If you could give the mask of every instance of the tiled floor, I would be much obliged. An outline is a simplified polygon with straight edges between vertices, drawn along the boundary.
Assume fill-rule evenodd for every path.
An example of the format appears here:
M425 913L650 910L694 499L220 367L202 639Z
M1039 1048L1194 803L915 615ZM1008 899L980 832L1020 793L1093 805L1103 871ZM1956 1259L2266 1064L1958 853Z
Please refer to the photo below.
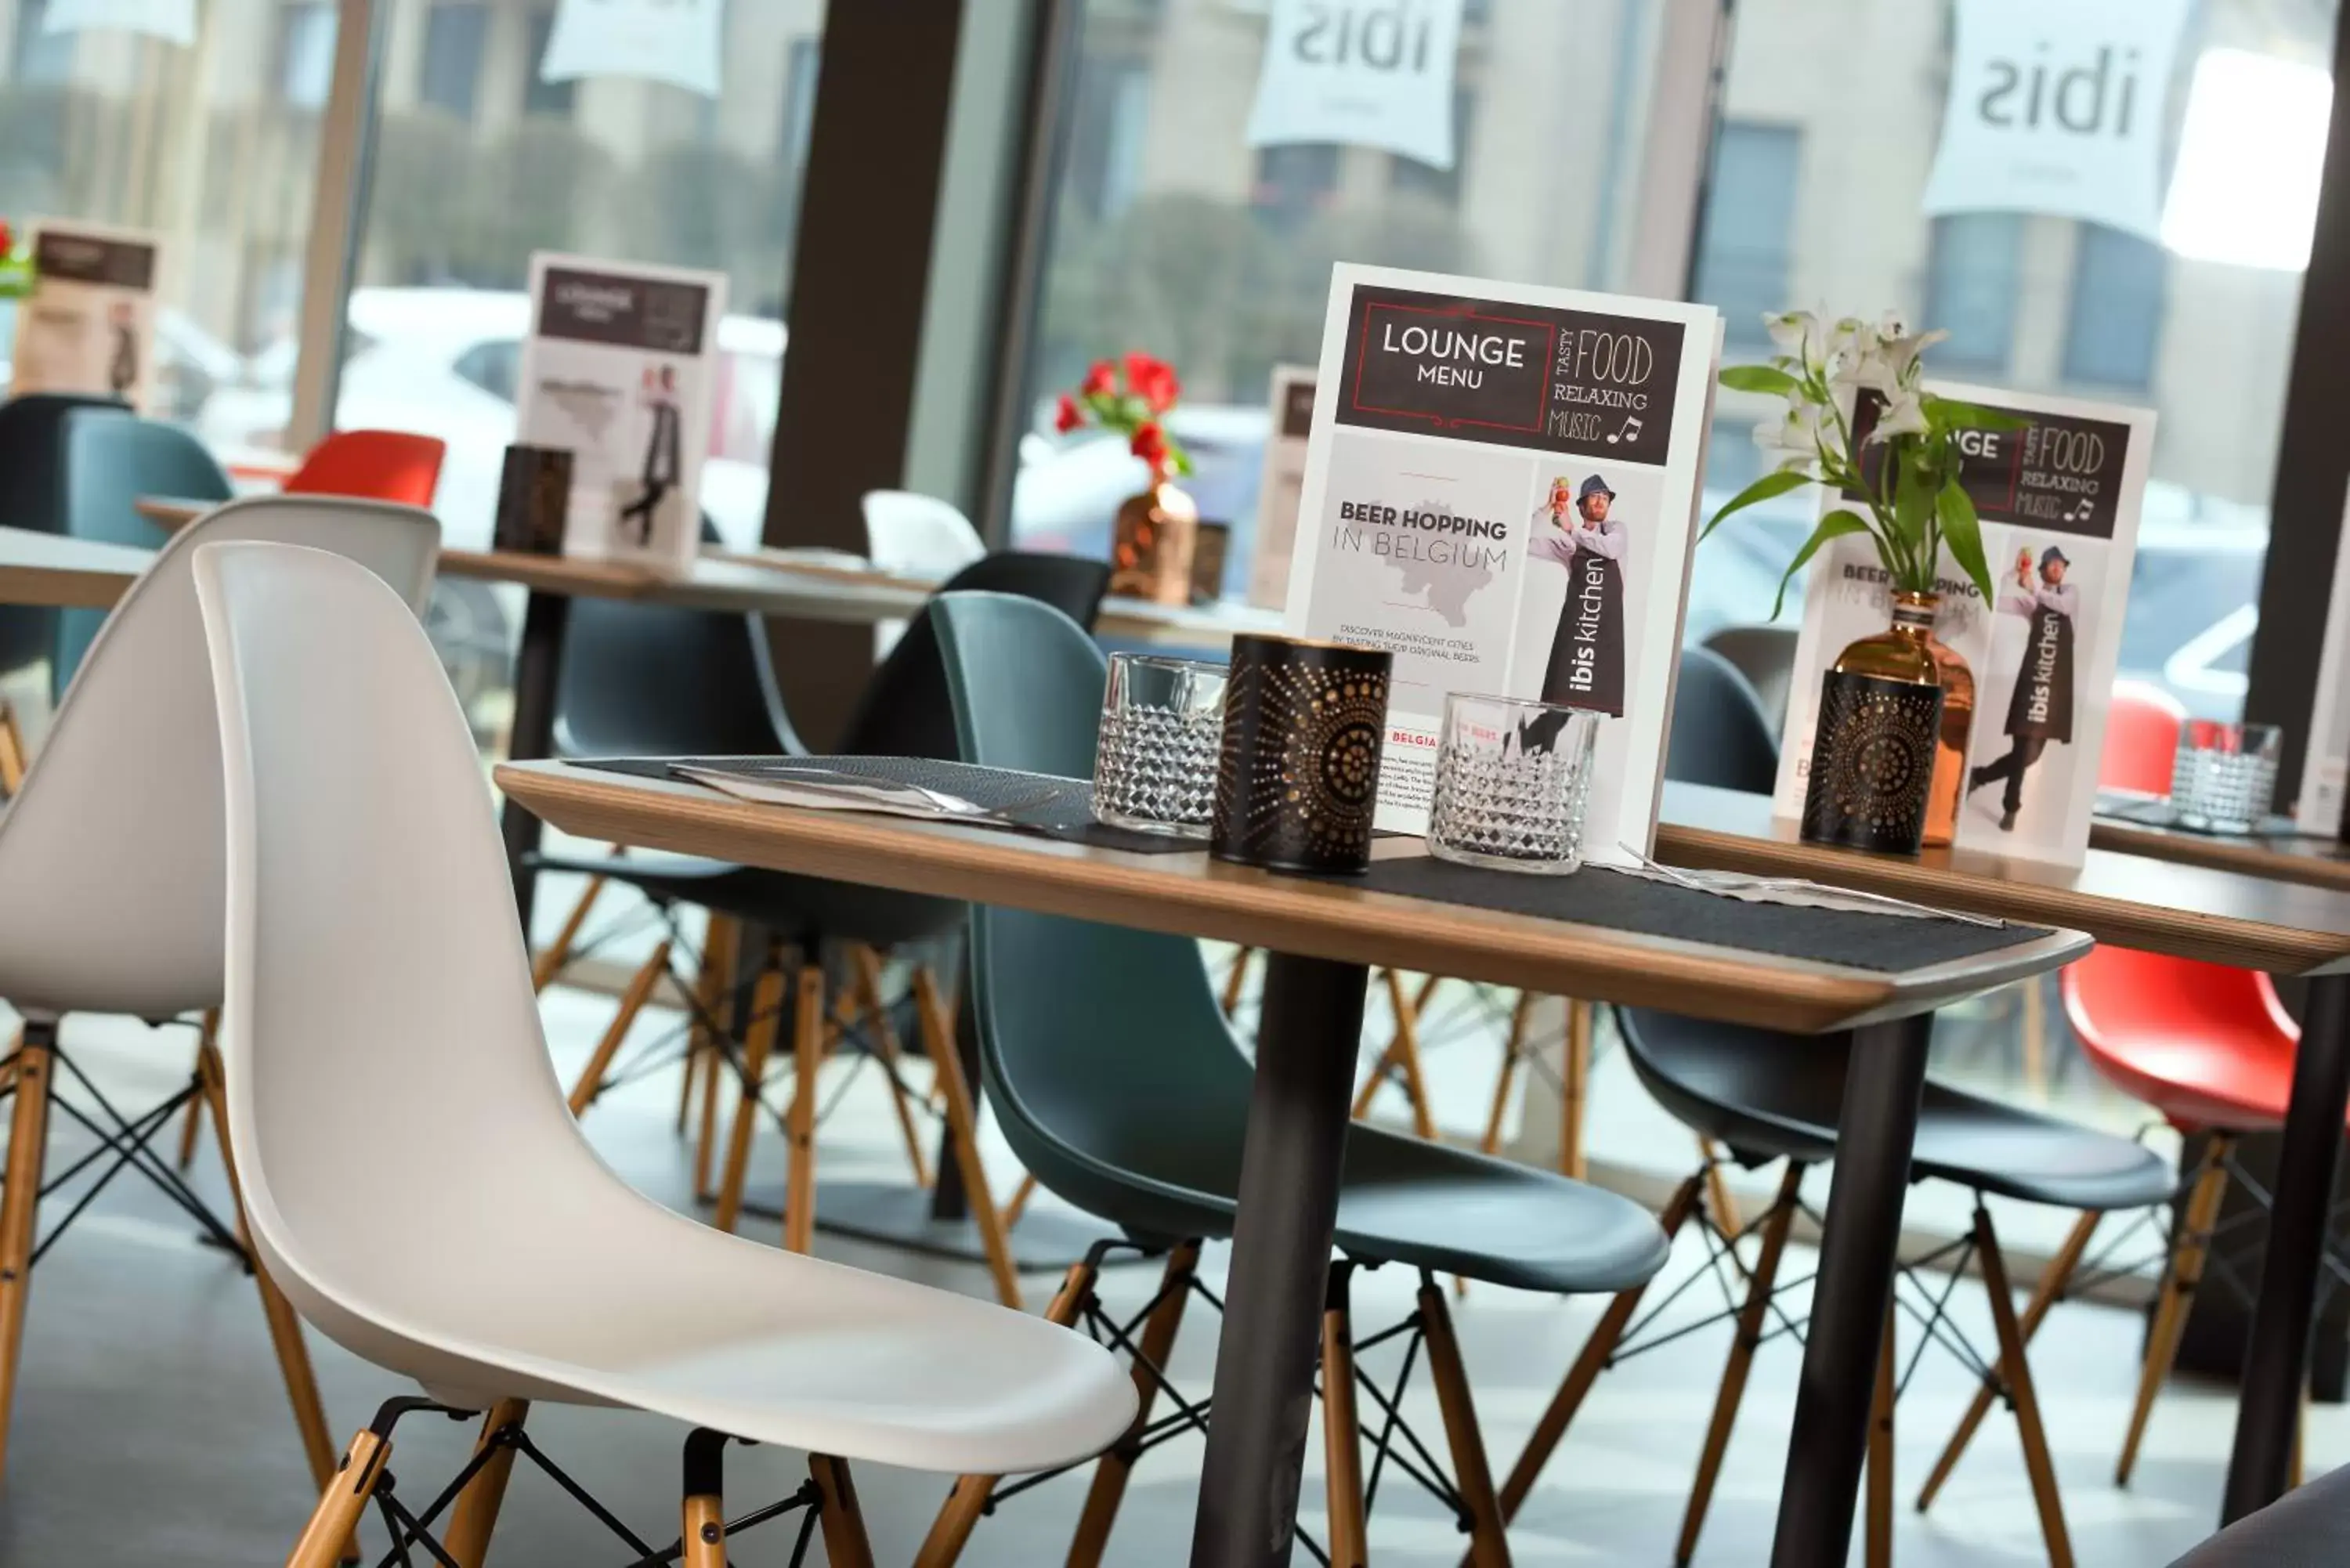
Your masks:
M125 1187L107 1194L38 1270L0 1521L0 1564L239 1568L280 1561L308 1505L308 1489L250 1285L161 1200ZM2206 1532L2216 1502L2233 1407L2226 1390L2182 1384L2164 1397L2135 1489L2117 1492L2107 1478L2131 1388L2137 1325L2125 1313L2075 1305L2053 1315L2033 1354L2082 1568L2158 1568ZM1512 1536L1520 1563L1666 1564L1727 1341L1716 1326L1605 1376ZM1955 1363L1929 1359L1901 1405L1899 1561L1915 1568L2033 1563L2044 1560L2012 1428L1996 1413L1930 1518L1905 1506L1972 1386ZM1599 1308L1477 1287L1457 1311L1496 1467L1505 1469ZM656 1544L673 1539L677 1428L641 1416L546 1409L533 1418L538 1439ZM1783 1339L1763 1349L1697 1563L1727 1568L1764 1563L1799 1351ZM675 1079L660 1075L595 1107L588 1130L623 1174L662 1200L683 1199L687 1160L669 1127ZM1183 1564L1199 1450L1180 1441L1154 1453L1137 1474L1107 1560L1137 1567ZM493 1560L502 1568L617 1564L627 1557L550 1484L518 1474ZM67 1044L130 1102L168 1092L186 1064L185 1036L102 1020L70 1024ZM989 1568L1031 1568L1060 1560L1084 1486L1073 1478L1041 1488L983 1523L964 1561ZM878 1085L850 1087L820 1139L826 1174L897 1179L904 1167ZM1451 1568L1461 1546L1449 1516L1407 1487L1383 1487L1371 1532L1375 1562ZM881 1563L908 1563L944 1489L943 1480L868 1467L859 1474ZM399 1385L313 1336L321 1380L338 1440ZM452 1426L403 1428L396 1471L420 1491L461 1462L469 1434ZM575 1065L609 1012L606 1001L557 992L546 1006L559 1064ZM753 1449L732 1459L733 1500L745 1506L798 1484L794 1455ZM846 1245L824 1237L825 1254L979 1293L982 1272ZM1413 1282L1388 1271L1358 1286L1358 1322L1369 1326L1402 1314ZM1214 1349L1207 1319L1194 1316L1174 1358L1179 1373L1204 1387ZM2323 1407L2312 1417L2312 1468L2334 1463L2350 1443L2350 1420ZM397 1129L386 1127L381 1147L355 1153L354 1179L396 1181L404 1154ZM773 1528L744 1539L733 1555L743 1565L784 1563L790 1539ZM1147 1297L1149 1274L1128 1269L1107 1288L1113 1303ZM1318 1530L1319 1439L1309 1448L1306 1525ZM1960 1290L1969 1332L1989 1338L1978 1292ZM1432 1436L1438 1428L1424 1379L1409 1407ZM200 1168L208 1191L221 1190L209 1145ZM762 1149L768 1171L781 1175L772 1139Z

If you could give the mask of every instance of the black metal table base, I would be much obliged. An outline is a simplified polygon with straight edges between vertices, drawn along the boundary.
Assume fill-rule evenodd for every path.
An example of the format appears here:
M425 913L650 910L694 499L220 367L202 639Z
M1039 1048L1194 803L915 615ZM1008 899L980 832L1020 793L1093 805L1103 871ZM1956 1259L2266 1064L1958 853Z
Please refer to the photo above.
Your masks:
M940 1218L934 1214L931 1193L909 1182L818 1181L815 1225L821 1231L951 1261L983 1264L988 1261L976 1227L968 1218ZM1014 1266L1022 1273L1062 1272L1083 1259L1094 1243L1121 1233L1085 1216L1031 1207L1008 1233ZM742 1206L746 1212L772 1220L781 1220L785 1196L780 1187L747 1190Z
M2350 1087L2350 976L2334 975L2313 981L2278 1160L2265 1256L2241 1385L2241 1404L2223 1500L2221 1523L2230 1523L2280 1498L2286 1488L2308 1361L2317 1281L2323 1260Z
M1903 1204L1908 1188L1932 1028L1931 1013L1856 1030L1840 1116L1830 1195L1825 1216L1811 1324L1807 1334L1771 1561L1773 1568L1820 1568L1846 1562L1865 1457L1881 1337L1892 1296Z
M569 599L562 596L535 591L528 596L513 680L514 701L507 753L513 761L538 760L553 755L554 722ZM542 826L537 818L509 798L502 806L501 831L514 880L518 916L527 944L535 905L536 874L525 863L539 846Z
M1235 1233L1211 1397L1215 1417L1207 1438L1190 1563L1192 1568L1283 1568L1291 1559L1339 1185L1367 976L1365 967L1274 953L1267 964L1252 1103L1244 1144Z

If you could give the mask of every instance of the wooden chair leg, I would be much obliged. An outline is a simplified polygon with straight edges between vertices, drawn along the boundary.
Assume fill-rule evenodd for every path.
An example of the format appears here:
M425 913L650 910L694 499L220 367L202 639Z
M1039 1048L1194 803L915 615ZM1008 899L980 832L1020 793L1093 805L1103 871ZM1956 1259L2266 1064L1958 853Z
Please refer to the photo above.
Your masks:
M1250 966L1254 955L1254 949L1243 947L1236 950L1221 994L1220 1004L1228 1020L1234 1015L1243 993Z
M306 1459L315 1484L323 1489L333 1475L336 1459L300 1318L276 1283L253 1243L244 1207L240 1181L230 1150L224 1065L216 1047L208 1043L201 1050L198 1062L199 1100L208 1110L228 1179L239 1240L244 1246Z
M1648 1288L1646 1282L1619 1293L1607 1306L1513 1465L1499 1493L1503 1521L1514 1518L1600 1372L1606 1367ZM1659 1220L1670 1244L1696 1206L1702 1178L1693 1174L1676 1189Z
M2061 1297L2104 1216L2099 1212L2083 1212L2046 1269L2021 1320L2021 1333L2028 1346L2050 1309ZM1999 1368L1995 1366L1991 1376L1983 1381L1920 1492L1915 1505L1921 1513L1929 1509L1967 1448L2002 1386Z
M12 704L0 701L0 794L12 799L21 791L27 768L26 753L19 725Z
M826 1551L826 1560L830 1568L875 1568L867 1529L847 1462L829 1456L810 1455L809 1470L819 1490L820 1527Z
M888 1077L894 1112L917 1185L926 1189L933 1184L921 1131L913 1116L913 1103L903 1081L903 1054L882 993L880 959L870 947L858 943L852 950L856 985L862 1009L872 1028L874 1047Z
M516 1449L509 1444L496 1449L475 1473L455 1502L442 1543L451 1558L463 1568L482 1568L511 1474ZM529 1408L526 1400L499 1400L484 1417L476 1446L477 1453L501 1431L523 1425Z
M370 1429L363 1429L351 1440L329 1480L321 1489L320 1500L287 1560L286 1568L336 1568L392 1451L390 1440Z
M29 1269L36 1229L38 1192L45 1159L53 1064L54 1025L26 1025L20 1033L15 1057L16 1068L5 1176L0 1178L0 1475L5 1471L16 1379L20 1361L29 1285Z
M1894 1455L1897 1349L1896 1312L1887 1309L1877 1363L1866 1453L1865 1533L1865 1568L1892 1568L1894 1518Z
M532 974L534 992L543 992L568 965L579 934L591 912L606 888L607 877L598 875L589 877L580 896L566 918L553 941L535 957ZM615 856L626 854L624 846L614 849Z
M176 1168L184 1174L192 1169L197 1150L205 1113L205 1096L201 1093L191 1097L183 1113ZM204 1011L198 1043L196 1071L201 1075L204 1054L214 1045L217 1032L219 1010L215 1008ZM227 1158L224 1145L223 1158Z
M1322 1331L1323 1416L1326 1452L1326 1491L1328 1518L1327 1548L1331 1568L1367 1568L1367 1528L1350 1303L1351 1266L1340 1262L1332 1267ZM1074 1557L1068 1568L1079 1568Z
M1002 1210L1002 1222L1007 1231L1016 1227L1038 1185L1036 1177L1030 1173L1024 1175Z
M1734 1334L1687 1506L1674 1561L1684 1565L1693 1557L1750 1374L1754 1355L1761 1344L1783 1251L1795 1213L1804 1166L1789 1162L1773 1205L1763 1221L1758 1259L1735 1324Z
M958 1478L916 1557L912 1568L948 1568L957 1561L983 1511L1000 1476L972 1474ZM1082 1309L1097 1281L1097 1272L1089 1260L1072 1265L1044 1315L1047 1322L1071 1328L1079 1321ZM1192 1256L1196 1262L1196 1243L1192 1243Z
M1499 1155L1503 1128L1513 1087L1521 1064L1529 1017L1535 1000L1531 993L1522 992L1513 1008L1502 1063L1485 1128L1480 1142L1481 1152L1492 1156Z
M1567 1002L1567 1031L1563 1054L1560 1159L1560 1173L1579 1180L1586 1177L1587 1166L1585 1134L1589 1072L1593 1049L1596 1010L1589 1002L1570 999Z
M1419 1011L1406 997L1399 974L1391 969L1385 971L1387 990L1396 1022L1394 1050L1402 1073L1416 1137L1433 1142L1438 1135L1423 1073L1419 1044Z
M2016 1417L2026 1466L2052 1568L2074 1568L2074 1560L2058 1487L2003 1259L1989 1211L1979 1204L1975 1216L1977 1254L1996 1330L2011 1401Z
M1200 1251L1200 1241L1188 1240L1170 1251L1162 1276L1159 1298L1144 1323L1138 1345L1139 1355L1131 1372L1138 1397L1138 1411L1124 1438L1098 1459L1065 1568L1097 1568L1124 1496L1137 1455L1124 1445L1139 1440L1148 1423L1159 1389L1159 1376L1150 1369L1166 1370L1190 1297ZM1326 1369L1326 1386L1331 1377Z
M2229 1179L2226 1161L2235 1140L2227 1135L2211 1134L2178 1229L2170 1267L2166 1272L2147 1339L2137 1394L2116 1465L2116 1485L2128 1486L2155 1400L2170 1372L2208 1255L2210 1237L2218 1220Z
M768 1060L780 1030L785 980L779 949L770 948L754 991L751 1019L745 1033L743 1080L727 1141L727 1149L712 1220L718 1230L733 1232L739 1218L750 1149L761 1106L760 1093Z
M668 940L660 942L645 964L632 976L620 999L617 1012L569 1092L568 1104L574 1117L581 1116L603 1087L605 1077L627 1034L651 994L653 988L667 972L671 946Z
M783 1245L787 1251L806 1253L813 1251L816 1202L816 1114L824 1050L826 976L821 964L804 961L798 975L794 1037L795 1081L786 1116L787 1171Z
M924 1032L923 1044L945 1096L949 1133L974 1224L979 1231L1000 1300L1014 1310L1024 1310L1023 1299L1005 1228L988 1185L979 1143L976 1109L962 1071L952 1020L927 966L917 966L913 978L918 1013Z
M1465 1562L1472 1568L1510 1568L1511 1559L1501 1505L1492 1481L1482 1431L1446 1298L1431 1274L1423 1272L1418 1301L1429 1366L1453 1465L1453 1481L1469 1521L1470 1543Z
M2022 982L2021 1038L2022 1075L2028 1087L2043 1096L2048 1089L2046 1054L2046 999L2040 976Z
M1744 1230L1741 1210L1728 1184L1720 1152L1710 1137L1700 1134L1695 1140L1700 1158L1705 1163L1705 1189L1708 1206L1716 1225L1730 1235L1740 1235Z

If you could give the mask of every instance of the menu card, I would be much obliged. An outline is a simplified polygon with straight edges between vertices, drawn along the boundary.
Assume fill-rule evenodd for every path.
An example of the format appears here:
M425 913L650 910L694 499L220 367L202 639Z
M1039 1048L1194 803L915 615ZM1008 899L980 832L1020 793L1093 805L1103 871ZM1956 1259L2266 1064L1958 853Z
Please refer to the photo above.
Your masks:
M36 280L32 294L19 304L11 358L10 395L60 393L114 397L142 411L150 408L154 380L154 338L161 241L153 233L42 219L30 239Z
M1586 858L1625 865L1651 848L1721 325L1712 307L1342 264L1334 270L1284 618L1290 633L1389 649L1395 660L1377 823L1383 830L1424 833L1446 696L1460 692L1534 699L1603 713L1586 821Z
M1955 844L2006 856L2077 867L2086 855L2109 695L2117 662L2156 417L2147 410L1970 386L1929 384L1928 390L2015 415L2029 421L2022 430L1965 431L1960 481L1976 507L1994 595L1991 604L1944 550L1935 636L1960 655L1973 680L1973 708ZM1822 674L1851 642L1889 628L1890 582L1866 535L1835 539L1811 561L1774 798L1774 815L1800 818L1808 779ZM1864 446L1863 474L1873 475L1885 449L1865 447L1883 403L1870 391L1854 408L1853 439ZM1828 496L1825 507L1853 505L1857 496Z
M567 555L624 559L679 571L690 568L700 547L699 482L712 429L716 336L728 283L723 274L615 264L539 253L531 263L532 330L522 351L516 440L525 444L567 449L574 453L573 487L565 535Z

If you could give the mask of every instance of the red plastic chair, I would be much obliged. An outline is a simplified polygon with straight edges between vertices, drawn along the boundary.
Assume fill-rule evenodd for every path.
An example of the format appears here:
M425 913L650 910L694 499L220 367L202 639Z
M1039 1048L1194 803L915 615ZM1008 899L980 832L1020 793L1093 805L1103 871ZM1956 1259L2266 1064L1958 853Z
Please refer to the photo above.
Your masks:
M2299 1031L2266 974L2101 945L2061 974L2065 1012L2089 1062L2109 1082L2154 1108L2181 1132L2211 1134L2174 1230L2174 1247L2149 1335L2137 1399L2117 1465L2116 1485L2127 1484L2156 1395L2168 1375L2230 1179L2229 1157L2241 1136L2282 1126L2288 1103ZM2138 682L2120 682L2115 688L2099 782L2109 787L2167 793L2183 708L2167 693Z
M400 431L359 430L333 432L313 449L283 486L286 493L320 493L380 500L424 508L431 507L446 451L445 442L437 438Z

